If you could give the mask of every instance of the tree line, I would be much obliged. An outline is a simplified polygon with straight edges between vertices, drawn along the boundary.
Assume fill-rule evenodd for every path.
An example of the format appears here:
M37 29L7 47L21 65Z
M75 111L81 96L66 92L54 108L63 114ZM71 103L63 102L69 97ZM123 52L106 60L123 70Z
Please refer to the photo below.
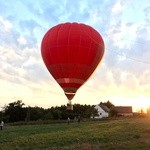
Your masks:
M29 107L31 106L26 107L22 100L17 100L17 101L7 104L9 105L4 106L2 111L0 111L1 120L8 123L23 121L28 121L47 120L65 120L69 117L71 119L77 118L79 116L83 118L91 118L89 117L93 115L95 116L97 115L97 111L94 107L94 105L86 105L74 104L74 109L72 110L67 110L67 106L63 105L59 107L58 106L45 109L41 107L36 106L34 107Z

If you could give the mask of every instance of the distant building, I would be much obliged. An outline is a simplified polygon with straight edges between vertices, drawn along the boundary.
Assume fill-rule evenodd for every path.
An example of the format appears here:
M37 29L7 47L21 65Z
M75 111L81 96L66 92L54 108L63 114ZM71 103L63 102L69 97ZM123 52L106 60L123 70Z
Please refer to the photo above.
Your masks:
M116 106L112 109L116 111L118 117L119 116L133 116L132 107L133 106Z
M104 105L96 105L94 108L98 111L98 115L91 118L99 119L104 118L105 118L109 116L109 111L110 111L108 107Z

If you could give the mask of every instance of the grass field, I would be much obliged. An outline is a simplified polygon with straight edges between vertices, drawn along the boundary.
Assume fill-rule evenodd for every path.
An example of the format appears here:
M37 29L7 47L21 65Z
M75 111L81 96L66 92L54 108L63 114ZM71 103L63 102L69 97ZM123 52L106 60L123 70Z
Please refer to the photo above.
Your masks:
M150 118L123 118L125 119L114 120L96 121L92 121L77 123L70 123L68 126L67 123L55 124L30 125L14 126L5 126L3 130L0 133L0 150L21 150L25 149L30 150L63 150L61 149L70 150L77 150L75 149L82 150L120 150L126 149L135 150L150 150Z

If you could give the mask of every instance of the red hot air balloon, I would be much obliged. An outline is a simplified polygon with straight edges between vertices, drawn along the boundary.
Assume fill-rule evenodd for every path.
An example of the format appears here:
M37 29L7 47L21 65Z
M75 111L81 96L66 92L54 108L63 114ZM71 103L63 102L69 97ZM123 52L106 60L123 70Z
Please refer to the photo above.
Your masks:
M100 62L103 56L104 52L104 42L101 36L96 30L89 26L84 24L74 23L62 23L64 24L59 24L53 27L49 30L48 31L43 38L41 46L41 52L43 60L47 68L51 74L64 91L68 99L70 104L72 99L76 93L79 88L85 83L92 74Z

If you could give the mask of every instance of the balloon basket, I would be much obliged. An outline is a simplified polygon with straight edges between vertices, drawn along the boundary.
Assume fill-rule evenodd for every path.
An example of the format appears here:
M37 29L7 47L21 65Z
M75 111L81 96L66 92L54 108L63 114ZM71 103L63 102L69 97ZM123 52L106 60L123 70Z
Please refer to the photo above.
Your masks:
M67 104L67 110L73 110L73 106L70 100Z

